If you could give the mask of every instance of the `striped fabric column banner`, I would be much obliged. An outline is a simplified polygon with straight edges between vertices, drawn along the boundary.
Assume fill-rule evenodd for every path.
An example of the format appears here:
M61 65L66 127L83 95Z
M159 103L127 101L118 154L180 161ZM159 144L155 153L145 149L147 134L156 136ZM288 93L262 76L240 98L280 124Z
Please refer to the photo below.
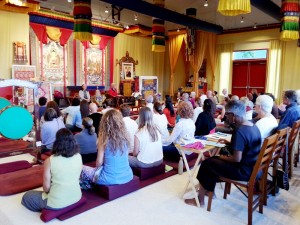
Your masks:
M155 52L165 52L165 33L164 20L163 20L156 18L153 17L152 34L152 51ZM154 0L154 5L161 6L159 7L164 7L164 0Z
M73 10L74 20L74 38L79 40L82 41L89 41L93 39L92 36L92 28L91 24L92 24L91 18L92 18L91 4L91 0L74 0L74 6Z
M286 41L295 40L299 39L299 21L300 11L299 0L282 0L281 13L282 11L283 17L281 23L280 38L281 40Z
M195 45L195 33L196 33L195 29L189 27L185 28L187 29L186 48L186 61L191 61L191 59L194 55ZM187 8L186 11L186 15L191 17L196 18L197 9L195 8Z

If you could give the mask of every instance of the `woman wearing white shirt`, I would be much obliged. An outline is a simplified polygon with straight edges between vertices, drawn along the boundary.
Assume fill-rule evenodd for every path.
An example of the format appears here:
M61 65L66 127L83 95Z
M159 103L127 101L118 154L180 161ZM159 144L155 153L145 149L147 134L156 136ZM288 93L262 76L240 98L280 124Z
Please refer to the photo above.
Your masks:
M84 83L82 86L82 88L79 92L80 101L85 100L89 102L90 102L90 95L88 91L87 92L87 87Z
M188 103L183 101L178 104L177 116L178 114L180 117L179 121L176 124L167 142L170 145L164 146L163 145L163 150L164 158L172 161L176 161L178 162L180 158L180 154L175 146L175 144L180 143L181 138L182 139L187 140L193 140L194 138L195 129L195 125L192 119L193 117L193 110L192 105Z
M157 127L153 123L153 114L150 108L144 106L139 113L139 125L137 133L135 134L134 143L133 156L129 156L129 163L131 167L149 168L160 165L163 161L162 144L161 139L161 135Z
M162 106L159 102L155 102L153 108L153 123L156 125L160 132L162 137L162 144L164 145L168 139L169 137L168 125L168 121L167 118L163 112L162 107Z

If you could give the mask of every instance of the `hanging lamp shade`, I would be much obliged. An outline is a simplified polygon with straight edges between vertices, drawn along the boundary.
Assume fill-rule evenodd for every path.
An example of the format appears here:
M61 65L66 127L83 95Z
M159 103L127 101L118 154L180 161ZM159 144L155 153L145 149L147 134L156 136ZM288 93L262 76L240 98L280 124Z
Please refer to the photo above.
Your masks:
M91 21L92 15L91 4L91 0L74 0L73 14L74 16L74 38L79 40L82 41L89 41L93 39L92 34L92 19Z
M236 16L242 14L246 14L251 12L251 7L250 0L219 0L218 9L216 10L222 14L222 15L227 16Z
M152 51L155 52L165 52L165 33L164 20L162 20L158 18L153 17L152 20L153 21L152 28ZM153 4L158 6L160 7L164 7L165 5L165 0L156 0L152 1L154 2Z
M299 39L299 23L300 9L299 0L282 0L281 13L282 11L283 17L281 21L280 39L283 41L288 41L295 40Z

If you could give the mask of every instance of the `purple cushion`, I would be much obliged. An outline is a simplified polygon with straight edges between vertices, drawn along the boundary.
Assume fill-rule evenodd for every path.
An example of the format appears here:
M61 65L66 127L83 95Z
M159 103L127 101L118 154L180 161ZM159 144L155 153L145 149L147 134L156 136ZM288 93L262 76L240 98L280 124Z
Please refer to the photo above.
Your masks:
M133 179L127 183L123 184L113 185L96 185L95 188L99 193L101 197L106 198L104 199L112 200L120 197L137 190L140 188L140 184L139 179L137 176L133 176Z
M86 202L86 199L83 195L80 200L77 202L69 206L62 209L57 210L43 209L41 215L40 214L40 218L43 222L47 222L64 214L72 210L77 207L81 206L82 205Z
M32 163L31 165L29 162L25 160L22 160L18 161L12 162L0 164L0 174L3 174L16 171L23 169L26 169L32 167Z
M149 168L132 168L133 172L133 174L139 177L141 181L142 180L145 180L158 175L166 173L165 172L165 163L163 163L158 166L153 167Z

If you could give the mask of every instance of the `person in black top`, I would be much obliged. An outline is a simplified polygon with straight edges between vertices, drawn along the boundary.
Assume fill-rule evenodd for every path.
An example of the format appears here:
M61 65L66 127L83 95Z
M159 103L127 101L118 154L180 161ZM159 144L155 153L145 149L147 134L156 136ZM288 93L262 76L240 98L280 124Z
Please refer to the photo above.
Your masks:
M234 131L230 142L224 139L220 139L218 142L228 144L232 152L232 155L225 155L217 156L204 160L201 164L197 177L199 181L199 197L200 206L204 207L204 198L207 191L213 192L219 177L223 177L235 180L247 181L250 177L260 151L261 145L261 135L258 128L251 122L246 119L246 106L240 101L229 101L226 106L226 123L233 127ZM185 199L185 204L196 205L195 199Z
M203 112L200 113L195 123L196 128L195 132L195 136L206 135L208 135L216 126L214 115L216 110L216 106L211 99L207 99L204 101L203 108Z
M94 103L90 103L89 105L89 109L91 114L88 117L92 119L93 121L93 125L95 128L95 132L97 135L98 136L99 129L99 125L102 117L102 114L97 112L97 108L98 109L96 104Z

